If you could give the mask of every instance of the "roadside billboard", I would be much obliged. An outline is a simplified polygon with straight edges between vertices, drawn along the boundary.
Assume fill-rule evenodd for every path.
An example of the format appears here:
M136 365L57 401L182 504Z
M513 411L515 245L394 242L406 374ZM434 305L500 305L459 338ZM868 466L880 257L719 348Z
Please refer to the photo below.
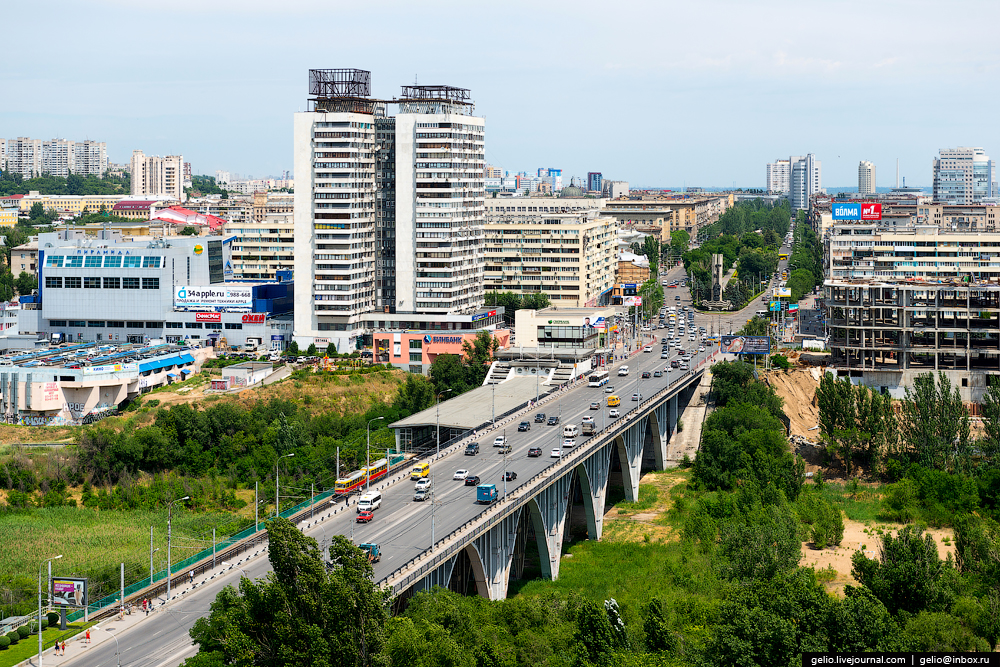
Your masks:
M138 372L139 368L138 363L119 363L112 364L89 366L85 366L81 369L84 375L117 372Z
M773 312L777 312L781 310L781 301L769 301L769 311Z
M766 355L770 353L770 339L765 336L743 336L723 335L721 341L721 349L722 353L737 354Z
M181 308L202 308L206 309L223 308L252 308L253 286L194 286L182 285L175 288L174 301L174 306Z
M832 219L836 221L855 221L860 220L877 221L882 219L882 203L871 203L853 202L851 203L835 203L831 205Z
M790 288L784 287L780 287L775 289L775 296L780 298L781 297L791 297L791 292Z
M61 605L75 607L84 607L88 605L88 579L84 578L62 577L53 577L51 581L51 603L55 605Z

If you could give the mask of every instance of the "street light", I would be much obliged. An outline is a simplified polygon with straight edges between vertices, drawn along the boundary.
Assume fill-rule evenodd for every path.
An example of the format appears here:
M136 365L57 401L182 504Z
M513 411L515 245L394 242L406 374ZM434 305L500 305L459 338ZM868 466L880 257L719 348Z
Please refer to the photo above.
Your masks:
M172 507L174 503L189 499L189 495L172 501L168 504L168 529L167 552L167 600L169 601L170 597L171 583L171 529Z
M121 667L120 658L120 646L119 642L114 634L108 628L103 630L107 632L115 639L116 643L116 655L117 663L118 667ZM94 630L101 630L102 628L98 625L94 626Z
M45 564L54 560L62 558L62 554L44 560L40 563L38 581L38 621L37 625L38 637L38 661L39 667L42 665L42 657L43 643L41 619L42 613L42 590L41 585L42 569Z
M439 407L440 403L440 397L446 392L451 391L451 388L445 388L435 394L436 404L436 455L435 460L440 456L440 421L439 419L440 413Z
M220 565L225 566L236 567L236 569L240 570L244 577L249 578L245 570L234 564L231 564L225 561L222 561Z
M276 518L279 518L280 507L279 484L278 466L281 458L293 457L295 453L292 453L281 456L279 456L276 461L276 473L275 477L276 485Z
M384 417L380 417L374 418L368 421L367 426L367 452L366 456L367 464L366 464L370 469L370 427L372 422L375 421L384 420ZM366 472L366 490L370 488L370 470Z

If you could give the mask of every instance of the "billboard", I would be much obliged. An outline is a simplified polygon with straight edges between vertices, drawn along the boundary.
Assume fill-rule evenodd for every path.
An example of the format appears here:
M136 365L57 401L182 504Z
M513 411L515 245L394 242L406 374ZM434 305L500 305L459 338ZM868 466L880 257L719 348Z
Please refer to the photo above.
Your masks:
M780 298L781 297L791 297L791 292L790 288L784 287L780 287L775 289L775 296Z
M769 301L769 311L773 312L777 312L781 310L781 301Z
M838 221L844 220L851 221L864 220L877 221L882 219L882 204L878 203L835 203L831 205L832 216L833 220Z
M604 329L606 325L605 317L595 314L591 316L585 316L581 318L573 317L546 320L547 325L560 326L578 326L584 328L589 328Z
M722 353L737 354L768 355L770 350L770 339L765 336L761 337L757 336L741 336L725 335L721 337L721 349Z
M208 322L221 323L221 313L211 312L199 312L195 314L195 322Z
M139 368L137 363L119 363L112 364L89 366L85 366L81 369L84 375L117 372L138 372Z
M51 603L55 605L62 605L76 607L85 607L88 603L88 579L84 578L62 577L53 577L51 581Z
M187 286L183 285L175 288L174 303L175 307L184 308L252 308L252 286Z

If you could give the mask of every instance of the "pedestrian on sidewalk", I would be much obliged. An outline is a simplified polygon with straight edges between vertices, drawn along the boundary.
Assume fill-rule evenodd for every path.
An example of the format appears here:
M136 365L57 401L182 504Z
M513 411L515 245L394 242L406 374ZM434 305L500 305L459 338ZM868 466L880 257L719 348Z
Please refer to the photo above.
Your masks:
M61 650L61 654L64 658L65 655L66 645L65 641L62 641L60 646Z
M89 644L91 643L91 636L90 631L91 630L87 629L86 634L86 643Z
M189 573L189 582L192 586L194 582L194 574L192 569Z

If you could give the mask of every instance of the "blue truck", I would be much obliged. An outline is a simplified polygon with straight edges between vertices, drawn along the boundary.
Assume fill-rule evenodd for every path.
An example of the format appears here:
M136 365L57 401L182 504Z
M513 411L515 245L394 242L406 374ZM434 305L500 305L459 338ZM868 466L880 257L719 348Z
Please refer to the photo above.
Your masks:
M494 502L498 499L498 492L496 486L492 484L480 484L477 488L477 503L484 504L490 504Z

